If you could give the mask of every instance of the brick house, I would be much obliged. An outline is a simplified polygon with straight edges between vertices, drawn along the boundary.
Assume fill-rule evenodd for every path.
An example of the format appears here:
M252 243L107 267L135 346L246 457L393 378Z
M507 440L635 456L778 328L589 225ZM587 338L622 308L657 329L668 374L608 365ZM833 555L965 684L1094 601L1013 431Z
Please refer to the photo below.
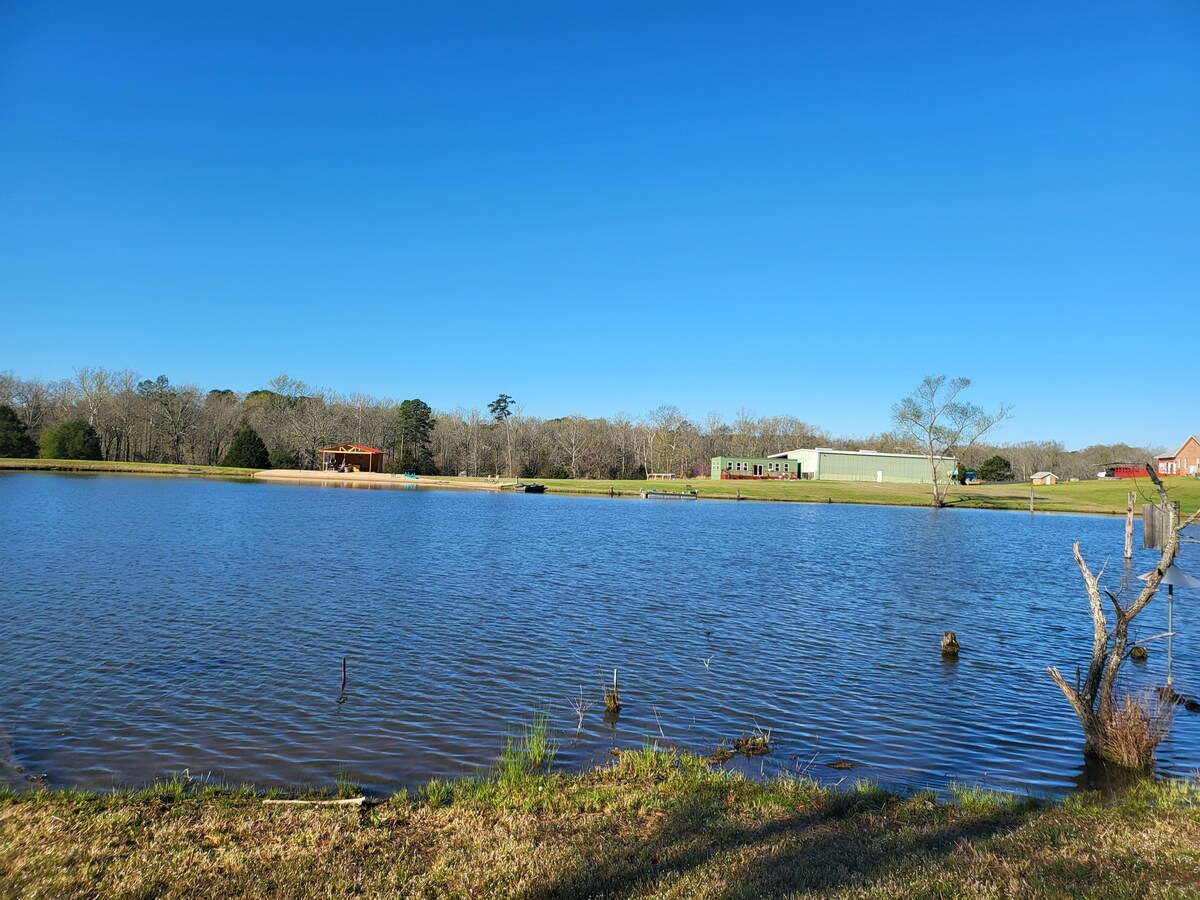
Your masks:
M1157 457L1157 471L1160 476L1187 475L1200 476L1200 439L1195 435L1191 435L1178 450L1171 454L1164 454Z

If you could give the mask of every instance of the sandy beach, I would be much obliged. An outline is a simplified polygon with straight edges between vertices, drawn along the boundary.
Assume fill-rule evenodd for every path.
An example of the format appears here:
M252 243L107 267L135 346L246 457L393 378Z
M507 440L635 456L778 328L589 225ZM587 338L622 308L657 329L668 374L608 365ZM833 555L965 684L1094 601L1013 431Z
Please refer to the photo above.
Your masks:
M311 483L329 486L420 487L498 491L515 484L516 480L490 480L482 478L467 478L436 476L425 476L409 477L397 474L354 472L344 473L328 470L319 471L305 470L272 469L254 472L254 480L299 483Z

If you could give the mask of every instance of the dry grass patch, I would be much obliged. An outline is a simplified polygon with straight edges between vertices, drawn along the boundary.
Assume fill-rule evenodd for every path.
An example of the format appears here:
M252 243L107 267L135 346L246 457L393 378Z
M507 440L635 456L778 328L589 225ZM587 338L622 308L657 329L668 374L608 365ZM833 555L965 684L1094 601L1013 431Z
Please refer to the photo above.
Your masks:
M797 778L758 783L714 769L702 760L647 748L623 754L607 769L572 776L532 774L520 780L479 779L452 784L444 803L403 795L363 808L265 806L258 797L236 794L92 797L74 794L0 795L0 897L342 896L635 897L778 896L1143 896L1200 893L1200 792L1192 785L1146 788L1113 805L1089 797L1053 805L965 788L948 804L925 792L903 797L868 783L836 792Z

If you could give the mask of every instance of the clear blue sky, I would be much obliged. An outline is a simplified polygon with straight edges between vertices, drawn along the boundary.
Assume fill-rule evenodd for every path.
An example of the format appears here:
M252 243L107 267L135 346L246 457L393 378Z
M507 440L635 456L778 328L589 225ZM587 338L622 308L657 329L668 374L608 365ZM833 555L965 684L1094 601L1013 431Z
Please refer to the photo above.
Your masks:
M1200 427L1196 372L1200 304L1200 3L1174 2L421 3L137 3L0 1L0 368L24 377L65 378L78 366L124 368L206 388L256 389L281 372L333 391L425 400L436 408L479 407L506 391L532 416L640 414L667 402L700 420L708 413L792 414L838 435L860 435L888 429L891 405L929 373L971 377L975 402L1016 407L998 440L1060 439L1070 447L1117 440L1173 447Z

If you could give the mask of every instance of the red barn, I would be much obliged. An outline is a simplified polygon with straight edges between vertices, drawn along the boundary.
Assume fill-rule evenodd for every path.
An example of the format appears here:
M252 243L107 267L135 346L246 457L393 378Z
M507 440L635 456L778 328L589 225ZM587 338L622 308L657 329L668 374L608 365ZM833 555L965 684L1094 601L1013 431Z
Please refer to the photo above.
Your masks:
M1147 468L1143 465L1135 464L1115 464L1108 467L1105 474L1106 477L1122 479L1143 478L1148 476Z

